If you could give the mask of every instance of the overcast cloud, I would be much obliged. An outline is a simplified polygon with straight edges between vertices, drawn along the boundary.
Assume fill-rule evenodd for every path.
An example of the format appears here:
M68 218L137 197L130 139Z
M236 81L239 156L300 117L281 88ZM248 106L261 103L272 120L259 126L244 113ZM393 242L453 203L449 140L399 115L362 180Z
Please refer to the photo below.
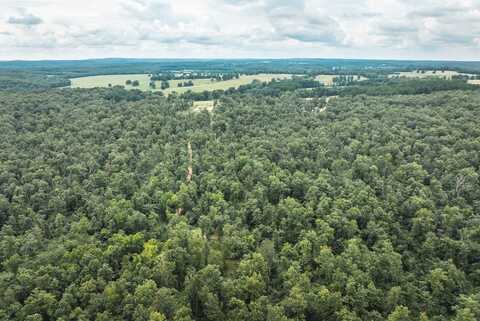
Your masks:
M480 0L282 0L68 0L0 0L0 59L71 59L105 57L197 58L290 57L386 58L480 60Z

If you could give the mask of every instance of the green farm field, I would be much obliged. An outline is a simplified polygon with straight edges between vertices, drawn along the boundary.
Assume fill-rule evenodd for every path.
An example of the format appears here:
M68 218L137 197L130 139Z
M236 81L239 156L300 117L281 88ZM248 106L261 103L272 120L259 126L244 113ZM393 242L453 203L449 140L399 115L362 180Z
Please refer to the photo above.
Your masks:
M225 90L232 87L237 88L242 85L250 84L254 80L265 82L275 79L283 79L292 77L288 74L259 74L255 75L242 75L237 79L222 81L211 81L211 79L193 79L194 86L186 87L178 87L178 83L186 81L188 79L173 80L169 81L170 87L164 90L160 90L161 81L156 81L156 88L152 91L162 91L166 94L169 94L173 92L183 93L189 90L196 92L219 90ZM123 75L106 75L75 78L71 79L71 88L89 88L115 86L119 85L123 86L127 89L137 89L145 91L153 90L149 86L150 79L148 74L127 74ZM128 80L139 80L139 86L135 87L124 84Z
M87 88L104 87L108 87L110 83L113 86L117 86L119 85L124 86L129 89L133 89L134 88L142 90L149 90L149 74L123 74L119 75L104 75L94 76L75 78L71 79L71 88ZM140 84L137 88L129 85L125 85L126 80L138 80Z

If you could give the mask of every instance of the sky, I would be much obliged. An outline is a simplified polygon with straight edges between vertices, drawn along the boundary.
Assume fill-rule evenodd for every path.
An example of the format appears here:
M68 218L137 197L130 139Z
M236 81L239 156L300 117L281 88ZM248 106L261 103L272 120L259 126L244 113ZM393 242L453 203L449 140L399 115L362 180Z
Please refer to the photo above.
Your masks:
M116 57L143 58L341 58L459 60L480 60L480 0L173 0L0 0L0 60L77 59Z

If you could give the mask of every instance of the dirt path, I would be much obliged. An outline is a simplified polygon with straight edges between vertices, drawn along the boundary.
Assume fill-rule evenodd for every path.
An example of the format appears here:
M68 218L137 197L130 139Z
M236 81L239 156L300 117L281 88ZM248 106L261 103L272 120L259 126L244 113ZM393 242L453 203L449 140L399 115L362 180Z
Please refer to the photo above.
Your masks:
M192 142L188 141L187 145L188 163L186 179L187 184L191 182L193 175L193 154L192 150L191 143ZM183 208L177 208L176 210L176 214L180 216L183 212Z
M333 99L335 99L339 97L337 96L329 96L325 98L325 102L327 104L322 108L317 111L321 112L325 112L328 106L328 103Z
M186 181L187 181L188 184L191 180L193 175L193 156L192 149L190 141L189 141L187 145L188 159L189 164L188 164Z

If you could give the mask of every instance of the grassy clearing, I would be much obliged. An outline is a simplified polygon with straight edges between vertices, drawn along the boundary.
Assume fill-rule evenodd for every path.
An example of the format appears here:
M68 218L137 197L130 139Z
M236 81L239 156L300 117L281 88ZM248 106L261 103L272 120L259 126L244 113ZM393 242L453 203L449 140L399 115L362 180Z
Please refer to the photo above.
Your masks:
M316 80L321 82L325 85L323 86L332 86L333 84L333 78L336 76L334 75L317 75L315 79Z
M107 87L110 85L114 86L118 85L125 86L126 89L134 89L134 88L145 91L163 91L166 95L175 92L180 94L190 90L194 92L198 92L218 90L225 90L232 87L237 88L242 85L250 84L254 80L258 80L264 82L269 81L275 78L280 79L290 78L292 76L288 74L268 74L246 75L241 75L239 79L235 79L224 81L211 81L211 79L196 79L192 80L194 85L189 87L178 87L178 83L186 81L188 79L174 80L169 81L170 87L164 90L160 89L161 82L156 80L156 90L149 87L150 80L148 74L132 74L130 75L107 75L84 77L71 79L72 84L71 85L72 88L84 88ZM124 84L128 80L138 80L140 84L136 87Z
M199 111L197 112L204 110L211 112L213 110L214 106L214 102L213 100L210 100L206 101L196 101L193 103L193 107L192 110L195 111Z
M178 87L178 83L185 80L174 80L170 81L170 88L164 90L164 93L169 94L173 92L183 93L189 90L193 92L198 92L218 90L226 90L230 88L237 88L242 85L250 84L254 80L258 80L262 82L266 82L270 81L275 78L278 79L283 79L290 78L292 75L284 74L260 74L256 75L241 75L239 79L233 79L225 81L212 81L209 79L199 79L193 80L194 86L188 87Z
M325 101L327 102L325 103L329 103L329 101L333 99L337 99L339 97L335 95L336 96L332 96L326 97Z
M399 72L389 75L390 78L400 77L411 78L421 78L436 77L443 78L449 80L451 80L453 76L462 75L467 75L471 76L468 74L460 73L456 71L444 70L446 71L436 70L438 71L433 70L429 70L422 72L423 71L414 70L416 71L403 72Z
M320 81L325 86L333 86L333 80L334 78L340 76L338 75L317 75L315 78L315 80ZM354 81L360 81L367 80L367 78L362 76L354 75L348 75L354 77Z
M312 101L316 99L324 99L326 103L328 103L333 99L335 99L339 97L340 96L334 95L336 96L319 97L309 97L303 98L303 100L308 101Z
M105 75L76 78L71 79L71 87L76 88L87 88L104 87L108 87L110 83L113 86L125 86L126 89L132 89L134 88L142 90L149 90L149 74L124 74L122 75ZM126 85L125 82L128 80L138 80L140 84L137 88L130 85ZM158 82L158 87L160 84Z

